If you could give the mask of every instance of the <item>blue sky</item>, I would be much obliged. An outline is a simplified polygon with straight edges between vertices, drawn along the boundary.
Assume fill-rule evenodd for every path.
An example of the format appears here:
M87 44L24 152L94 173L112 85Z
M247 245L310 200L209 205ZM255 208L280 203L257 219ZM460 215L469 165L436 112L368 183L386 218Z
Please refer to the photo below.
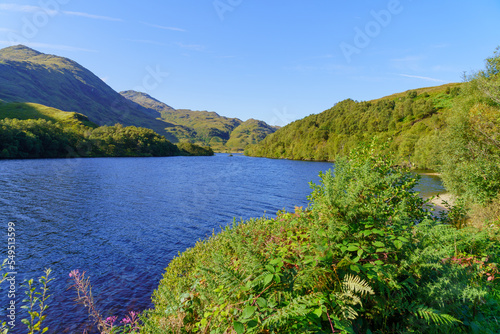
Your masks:
M391 0L378 1L304 0L196 0L131 1L123 0L0 0L0 47L21 43L43 52L71 58L95 73L115 90L139 89L176 108L215 111L221 115L243 119L257 118L279 126L329 108L342 99L368 100L410 89L461 81L463 72L480 69L484 66L484 59L492 55L496 47L500 45L500 0L471 1Z

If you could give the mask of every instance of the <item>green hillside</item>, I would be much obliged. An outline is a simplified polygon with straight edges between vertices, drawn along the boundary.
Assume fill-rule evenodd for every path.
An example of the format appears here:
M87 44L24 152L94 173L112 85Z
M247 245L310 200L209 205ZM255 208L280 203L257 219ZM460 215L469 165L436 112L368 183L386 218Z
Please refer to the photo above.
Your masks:
M267 124L265 122L253 119L249 119L241 124L233 130L229 139L226 143L226 147L230 149L238 149L246 147L252 144L256 144L262 141L266 137L270 134L274 133L278 128Z
M89 120L88 117L82 114L74 112L66 112L39 104L35 103L5 103L0 100L0 119L8 118L21 120L36 119L43 119L49 121L71 125L84 125L96 129L97 125Z
M362 142L371 141L373 137L378 137L380 141L389 143L389 149L397 153L399 161L413 166L417 165L421 167L433 167L440 163L433 154L451 111L452 102L460 93L461 84L454 83L441 86L424 88L391 95L377 100L358 102L350 99L339 102L333 107L319 114L312 115L287 125L265 139L260 143L246 149L246 154L255 156L304 160L335 160L337 156L344 155Z
M109 157L135 156L213 155L213 150L192 144L176 146L160 135L150 129L131 126L124 127L120 124L112 126L98 126L90 121L86 116L73 112L67 112L35 103L7 103L0 100L0 159L37 158Z
M251 120L244 122L236 118L230 118L222 116L214 112L202 111L195 111L187 109L175 109L168 105L159 101L144 93L132 91L120 92L126 98L146 108L153 109L160 113L161 119L173 125L165 129L180 141L187 141L202 145L208 145L217 151L231 150L235 151L242 150L249 144L258 143L267 135L276 131L275 127L270 126L263 121Z

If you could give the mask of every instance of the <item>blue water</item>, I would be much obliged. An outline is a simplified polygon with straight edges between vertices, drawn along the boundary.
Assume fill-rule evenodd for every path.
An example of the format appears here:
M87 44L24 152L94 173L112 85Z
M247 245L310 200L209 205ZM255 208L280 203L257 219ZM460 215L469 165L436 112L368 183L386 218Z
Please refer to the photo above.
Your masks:
M198 239L204 238L236 220L265 216L273 217L280 209L293 210L295 206L307 206L310 192L309 181L319 182L318 173L332 167L331 163L263 159L234 155L218 154L213 157L123 158L113 158L0 161L0 253L5 259L7 251L7 223L14 222L16 230L16 286L17 316L14 333L26 333L25 327L19 320L25 316L19 307L24 295L20 284L23 279L39 277L45 268L52 267L54 280L50 285L51 295L46 323L49 327L49 333L81 333L89 319L83 306L74 304L75 292L69 288L72 282L67 274L74 269L85 271L91 280L96 303L105 317L113 315L123 316L128 310L140 311L152 307L151 296L170 260L181 251L193 246ZM424 176L421 191L442 191L440 180ZM0 298L1 305L7 305L9 300L4 282ZM4 307L0 316L0 322L7 320Z

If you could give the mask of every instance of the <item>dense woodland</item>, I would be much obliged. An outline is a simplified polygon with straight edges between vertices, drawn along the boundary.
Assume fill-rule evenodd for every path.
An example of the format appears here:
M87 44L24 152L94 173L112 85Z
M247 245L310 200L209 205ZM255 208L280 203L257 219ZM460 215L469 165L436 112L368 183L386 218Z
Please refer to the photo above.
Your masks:
M292 123L269 136L258 145L251 146L245 151L249 155L276 158L284 158L302 160L335 160L337 156L345 155L361 143L369 141L376 136L382 141L390 142L389 150L397 153L398 160L405 163L422 167L434 167L440 162L435 154L435 144L446 125L446 120L450 112L453 101L459 96L462 84L451 84L443 86L420 89L373 101L359 102L349 99L340 102L330 109L316 115L312 115Z
M1 103L0 108L0 135L0 158L63 158L86 157L127 157L138 156L143 157L185 155L213 155L213 150L192 144L176 146L157 133L150 129L131 126L126 127L119 125L98 127L81 114L63 112L55 109L33 104Z

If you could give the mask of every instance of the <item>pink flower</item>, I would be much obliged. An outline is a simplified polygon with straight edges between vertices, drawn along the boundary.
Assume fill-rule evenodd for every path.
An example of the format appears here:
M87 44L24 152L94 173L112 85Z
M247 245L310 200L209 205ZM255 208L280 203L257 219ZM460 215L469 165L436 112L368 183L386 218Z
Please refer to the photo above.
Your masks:
M106 323L111 324L112 324L117 320L117 316L114 316L106 318Z
M69 273L69 277L78 277L79 275L79 270L73 270Z

